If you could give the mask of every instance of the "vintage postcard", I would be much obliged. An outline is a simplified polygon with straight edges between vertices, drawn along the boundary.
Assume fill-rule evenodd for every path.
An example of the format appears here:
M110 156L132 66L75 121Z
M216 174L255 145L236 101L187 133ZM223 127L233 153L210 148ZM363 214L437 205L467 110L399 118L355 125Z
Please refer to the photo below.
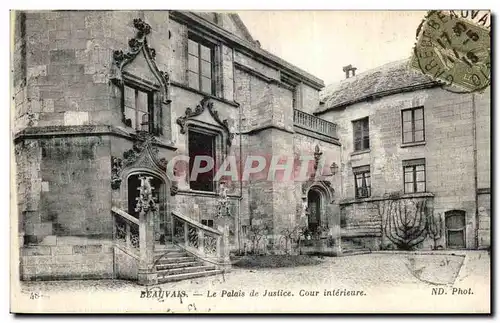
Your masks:
M491 90L491 16L488 10L381 11L331 11L17 10L11 11L11 285L11 312L19 313L491 313Z

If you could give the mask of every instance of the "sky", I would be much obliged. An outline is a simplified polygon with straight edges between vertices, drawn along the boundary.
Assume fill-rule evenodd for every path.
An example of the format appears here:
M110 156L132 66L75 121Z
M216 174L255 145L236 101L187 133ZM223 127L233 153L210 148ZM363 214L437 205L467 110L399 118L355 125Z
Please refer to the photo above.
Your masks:
M425 11L240 11L238 13L255 40L259 40L262 48L284 59L302 69L324 80L325 85L337 82L345 78L345 74L342 70L343 66L351 64L357 68L357 74L390 62L410 57L415 43L416 30L426 13Z

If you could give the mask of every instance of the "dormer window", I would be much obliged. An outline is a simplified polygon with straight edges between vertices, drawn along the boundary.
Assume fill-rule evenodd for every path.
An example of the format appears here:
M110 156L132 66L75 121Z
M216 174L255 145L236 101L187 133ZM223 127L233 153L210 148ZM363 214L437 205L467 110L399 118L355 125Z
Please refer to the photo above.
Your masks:
M169 80L168 73L159 70L155 60L157 52L149 46L146 38L152 31L151 26L138 17L132 21L136 30L136 36L128 41L129 48L125 51L116 49L113 53L113 61L110 79L119 89L116 98L121 110L121 119L124 124L136 131L145 132L158 136L165 136L170 139L170 127L169 116L170 112L168 84ZM164 124L163 110L167 112Z

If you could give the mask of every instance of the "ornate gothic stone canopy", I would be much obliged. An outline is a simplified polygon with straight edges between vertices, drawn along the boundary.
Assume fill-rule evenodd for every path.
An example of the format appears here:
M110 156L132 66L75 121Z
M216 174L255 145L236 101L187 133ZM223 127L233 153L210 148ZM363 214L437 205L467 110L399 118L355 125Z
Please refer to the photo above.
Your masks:
M170 103L168 87L169 85L169 77L167 73L159 69L155 61L156 51L148 45L147 35L151 33L151 26L139 18L133 20L133 24L137 31L135 37L130 39L128 43L129 47L127 51L117 50L113 51L113 61L110 80L121 89L122 95L121 101L122 119L123 123L128 126L132 126L130 120L126 118L125 114L124 99L124 84L131 85L134 87L145 89L149 92L155 92L154 102L155 108L152 116L154 121L151 125L157 135L163 135L163 114L164 106ZM150 71L149 75L145 76L136 72L125 71L125 67L133 62L141 53L144 59L140 61L137 66Z
M153 135L147 133L139 132L133 145L133 148L123 152L123 158L111 156L111 183L112 189L118 189L121 184L123 171L129 168L149 169L157 173L165 174L168 161L164 158L158 158L158 148L153 145L158 141ZM174 195L177 191L176 183L172 183L171 194Z
M307 201L307 194L311 188L317 188L323 196L327 199L329 203L334 203L334 190L331 186L331 182L324 180L316 180L315 176L323 153L318 145L316 144L314 154L314 170L307 181L302 183L302 198Z
M163 88L163 93L167 95L167 89L169 81L169 77L167 73L158 69L155 61L156 55L156 51L148 45L147 37L151 32L151 26L139 18L133 19L133 24L137 31L136 36L130 39L128 43L129 46L128 51L124 52L121 50L115 50L113 53L113 75L111 79L120 84L123 82L123 70L125 66L133 61L137 56L142 51L152 72L153 72Z
M196 107L193 111L189 106L185 111L185 115L180 117L176 120L177 124L181 127L180 133L185 134L187 130L187 122L195 117L200 115L207 109L210 114L215 121L222 127L227 136L226 142L227 146L231 146L235 134L230 131L228 121L227 119L221 120L220 116L213 106L213 103L210 97L204 97Z

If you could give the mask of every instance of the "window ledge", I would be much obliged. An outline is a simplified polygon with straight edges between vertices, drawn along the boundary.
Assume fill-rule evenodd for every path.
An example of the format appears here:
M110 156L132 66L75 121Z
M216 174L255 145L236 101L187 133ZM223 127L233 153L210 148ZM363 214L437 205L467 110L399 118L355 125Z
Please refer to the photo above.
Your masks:
M205 97L209 97L213 99L221 102L235 107L239 107L241 105L235 101L226 100L226 99L207 93L201 91L190 87L184 84L178 82L172 81L170 81L170 84L176 87L178 87L191 92L201 95Z
M426 142L424 141L420 141L422 142L414 142L401 144L400 148L404 148L408 147L419 146L426 145Z
M370 153L371 149L364 149L366 150L355 151L351 153L350 154L351 158L353 156L359 155L366 154Z

